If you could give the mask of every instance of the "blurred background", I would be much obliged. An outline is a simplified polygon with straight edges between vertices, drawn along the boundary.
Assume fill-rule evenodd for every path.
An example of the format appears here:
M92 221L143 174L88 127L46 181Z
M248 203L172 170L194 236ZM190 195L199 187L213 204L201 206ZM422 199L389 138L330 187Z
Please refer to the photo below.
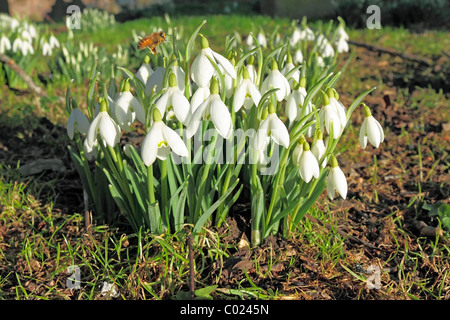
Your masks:
M450 24L448 17L450 13L448 0L396 0L392 1L378 0L251 0L134 0L0 0L0 12L8 13L13 16L26 17L33 21L60 21L67 15L66 10L69 5L77 5L81 8L97 8L106 10L116 15L116 21L125 21L143 17L149 17L166 14L174 15L181 14L187 15L214 14L234 14L249 15L256 14L298 19L306 15L309 19L317 19L334 18L340 15L351 27L365 27L367 17L366 8L371 5L378 5L381 10L381 25L401 26L414 29L433 28L448 28Z

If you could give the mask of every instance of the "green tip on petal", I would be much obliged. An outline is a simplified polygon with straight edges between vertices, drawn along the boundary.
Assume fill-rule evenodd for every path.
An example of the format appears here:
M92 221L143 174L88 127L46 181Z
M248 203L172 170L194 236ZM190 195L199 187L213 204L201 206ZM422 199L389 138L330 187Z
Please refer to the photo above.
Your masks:
M156 122L162 121L162 117L160 111L155 107L153 111L153 121Z
M170 73L169 80L169 86L172 87L176 87L177 85L177 80L175 75L172 71L172 73Z
M276 112L276 109L273 103L271 101L268 106L268 110L269 114L272 114Z
M287 55L287 63L293 63L293 59L291 54L289 52Z
M100 105L99 110L100 112L104 112L107 111L107 103L106 99L99 97L99 101Z
M328 88L327 91L328 96L330 99L334 97L334 95L333 88Z
M323 105L325 106L329 104L330 103L329 98L329 97L326 93L322 91L323 95Z
M268 114L269 113L267 108L265 109L264 109L261 115L261 120L263 120L267 118Z
M333 154L330 159L330 164L332 168L337 167L338 167L338 163L337 159Z
M150 60L150 58L147 54L144 58L144 62L145 64L149 64Z
M308 151L310 150L310 146L308 142L306 141L304 141L303 146L303 151Z
M217 78L213 77L211 81L210 92L212 94L219 94L219 84Z
M272 68L270 69L274 70L278 70L278 65L276 61L274 60L276 59L272 59Z
M365 117L369 117L373 115L372 114L371 111L369 107L363 103L362 103L364 115Z
M303 88L307 87L306 86L306 78L304 75L300 80L300 86Z
M204 49L209 48L209 43L206 37L205 37L201 34L200 33L201 39L201 48Z
M131 91L131 86L129 82L129 79L126 79L122 81L120 89L121 92Z
M248 70L245 68L243 68L243 79L250 79Z

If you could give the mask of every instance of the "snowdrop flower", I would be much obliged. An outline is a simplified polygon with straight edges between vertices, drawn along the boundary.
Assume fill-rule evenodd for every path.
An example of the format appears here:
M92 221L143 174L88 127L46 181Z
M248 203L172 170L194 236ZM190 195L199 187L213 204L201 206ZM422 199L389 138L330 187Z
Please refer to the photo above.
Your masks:
M91 148L96 143L97 139L97 134L99 134L105 143L111 147L114 147L117 142L118 144L120 137L120 128L116 123L110 116L107 110L107 104L105 99L101 99L100 104L100 110L99 112L92 122L89 128L87 135L87 143Z
M257 72L255 67L254 66L254 55L250 56L248 63L245 68L247 69L249 76L250 79L254 84L257 78Z
M300 158L298 162L300 176L306 183L310 182L313 177L317 179L319 177L320 171L317 159L316 158L311 151L308 142L305 141L303 144L303 149L301 153Z
M323 134L319 129L316 134L316 138L311 147L311 151L316 158L320 165L320 161L322 163L322 167L326 167L325 166L327 162L327 158L322 159L326 151L326 147L323 140Z
M9 38L4 35L2 35L2 37L0 39L0 53L3 53L11 49L11 43L9 39Z
M52 55L52 49L49 43L45 42L42 47L42 52L43 56L48 56Z
M318 66L322 68L325 66L325 63L322 57L322 56L315 54L315 62L317 65Z
M164 124L160 113L158 109L154 107L153 114L153 123L151 127L143 141L141 151L141 156L143 161L146 166L151 166L156 159L164 160L168 158L171 149L180 156L185 157L189 155L187 148L180 136L171 128Z
M290 87L289 83L282 73L278 69L278 65L275 60L273 60L272 67L267 78L263 82L261 88L261 93L263 94L268 91L275 88L280 89L275 92L277 101L282 101L290 92Z
M281 71L281 72L286 78L291 86L292 87L294 81L299 82L300 82L300 71L298 70L294 71L294 72L288 79L287 75L291 70L295 68L295 65L294 65L292 56L289 53L287 56L287 60L285 65Z
M221 136L226 139L230 138L233 129L231 116L228 108L221 99L219 95L219 88L217 79L213 77L211 85L211 93L205 101L199 105L193 113L186 130L187 137L190 138L197 132L202 119L208 120L210 119L213 123L216 129Z
M146 83L145 94L147 95L151 95L154 89L154 92L158 92L163 89L163 83L165 71L165 67L159 66L158 66L154 72L150 75Z
M179 66L178 61L175 61L171 68L172 73L175 75L176 79L177 86L184 95L185 89L185 71ZM172 59L176 59L175 54L172 58Z
M293 59L295 63L300 64L302 63L304 59L303 56L302 51L299 49L297 49L294 54L294 58Z
M338 27L336 33L337 38L340 39L349 40L349 37L345 30L344 23L344 21L338 18L341 22Z
M13 41L12 49L15 54L17 51L22 49L23 45L23 42L19 37L17 38Z
M332 154L331 159L331 168L327 178L327 194L332 201L335 197L335 191L345 200L347 193L347 183L345 175L339 167L336 157Z
M301 31L300 29L300 40L313 41L315 40L315 36L313 31L307 26L305 25Z
M294 164L298 167L300 166L300 159L303 152L303 145L305 141L303 134L299 139L297 144L293 151L292 156L292 160Z
M292 34L290 39L290 43L291 47L295 46L302 38L302 34L300 29L299 28L295 28Z
M373 117L369 108L364 104L362 104L364 109L364 115L365 117L362 126L360 130L359 139L362 148L365 148L367 145L368 140L374 147L378 148L380 144L384 141L384 133L382 128L379 122Z
M339 117L341 128L342 126L342 130L346 127L347 123L346 113L346 109L343 104L339 101L339 96L335 89L331 88L328 91L328 95L330 99L330 103L335 105Z
M169 77L169 87L167 91L160 97L156 103L156 107L159 111L163 117L167 109L168 112L174 113L176 118L183 124L186 124L187 122L190 109L190 104L188 100L178 86L175 74L171 73Z
M145 124L145 112L143 107L137 98L132 95L131 88L128 79L122 82L121 89L117 95L114 102L114 115L117 120L117 122L122 129L126 131L130 131L132 129L130 127L134 122L136 118L142 123Z
M150 65L149 62L150 62L150 58L149 56L145 56L144 61L144 63L140 66L135 75L137 79L139 79L145 87L146 84L148 79L153 72L153 70Z
M243 70L243 79L240 85L236 88L234 97L233 102L233 108L236 113L243 105L248 110L253 104L257 106L259 103L261 98L261 94L255 84L251 81L248 70L245 67Z
M338 53L348 52L349 51L349 47L347 41L343 38L339 38L337 41L336 45L336 49Z
M90 144L89 146L88 140L86 137L83 142L83 149L87 160L91 160L95 158L97 155L97 139L92 146Z
M30 43L32 42L32 37L30 33L26 30L24 30L21 32L21 36L22 40Z
M264 136L267 140L267 137L271 137L274 142L287 148L289 147L290 140L289 133L286 127L282 121L278 117L276 113L275 106L271 103L269 103L268 110L268 115L261 123L257 131L258 141L264 141Z
M334 50L332 46L324 35L320 34L317 39L318 46L318 50L320 51L322 57L325 58L333 57L335 54Z
M313 111L312 104L310 101L307 106L304 106L304 101L306 97L307 93L305 88L306 82L306 78L303 76L299 83L294 83L294 90L288 95L286 103L286 110L289 121L292 123L301 119L301 117L307 115Z
M55 48L59 48L60 46L60 44L56 37L53 35L51 35L49 39L49 43L52 49Z
M88 119L86 116L79 108L76 107L72 109L67 122L67 132L70 139L72 140L75 132L78 132L84 135L88 133L90 124Z
M320 124L320 128L323 133L324 125L328 133L335 139L337 139L341 133L344 127L341 125L341 121L338 110L335 103L331 103L329 95L323 92L323 103L324 105L319 112Z
M260 46L264 48L268 47L267 46L267 40L265 35L262 29L261 29L257 36L257 40Z
M249 48L252 49L255 47L254 44L254 40L252 34L249 34L246 38L246 43Z
M228 74L231 78L236 79L236 72L231 62L227 59L221 55L209 48L209 44L207 39L202 35L202 49L200 53L194 60L191 67L191 76L194 82L200 87L205 87L209 86L210 81L215 72L215 69L208 58L208 57L215 61L218 65L222 67L226 74Z

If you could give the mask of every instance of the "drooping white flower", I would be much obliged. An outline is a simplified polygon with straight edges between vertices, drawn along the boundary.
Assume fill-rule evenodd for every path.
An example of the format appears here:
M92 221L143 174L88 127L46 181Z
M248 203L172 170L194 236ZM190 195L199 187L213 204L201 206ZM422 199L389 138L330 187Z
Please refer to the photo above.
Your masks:
M170 149L180 156L185 157L189 155L186 145L178 134L178 133L166 125L164 123L158 109L156 107L153 111L153 123L142 144L141 153L142 160L146 166L151 166L156 159L165 160L170 154Z
M319 52L320 52L322 57L325 58L333 57L335 54L334 49L326 37L322 34L320 34L317 39L318 47Z
M272 68L269 72L269 74L263 82L261 86L261 93L263 94L268 91L276 88L278 89L275 93L277 101L282 101L290 92L290 87L289 83L282 73L278 69L278 65L274 59L272 63Z
M213 78L211 85L211 93L205 101L199 105L193 113L186 130L187 137L190 138L196 134L202 119L211 120L219 134L224 138L227 139L231 136L233 127L230 112L227 107L221 99L219 93L219 89L217 79Z
M312 104L310 101L305 107L304 103L305 97L306 99L307 92L305 88L306 82L306 78L303 76L299 83L294 86L294 90L290 93L286 99L286 110L289 121L292 122L300 120L303 113L303 116L307 115L313 111Z
M261 98L261 94L256 86L251 80L248 72L246 68L244 68L243 73L243 77L242 81L236 89L235 92L233 102L233 108L236 113L243 105L248 110L253 104L257 106Z
M131 130L130 126L138 119L141 123L145 124L145 111L143 107L137 98L132 95L131 91L131 87L128 80L122 81L122 87L120 91L116 96L114 103L114 114L121 129L127 131Z
M183 124L187 124L190 108L190 104L188 100L178 86L175 74L172 72L169 77L169 87L167 91L160 97L156 103L156 107L159 111L162 116L167 112L174 113L175 117Z
M261 29L260 31L257 36L257 38L256 36L258 42L261 47L266 48L267 46L267 40L265 35L263 31Z
M290 38L290 43L291 47L294 47L301 39L302 41L302 35L301 30L297 27L296 27L293 32Z
M362 148L365 148L367 145L368 140L374 147L378 148L380 144L384 141L384 134L383 129L378 121L373 117L369 108L363 103L364 111L364 115L365 117L362 125L360 130L359 139Z
M290 141L289 133L286 127L282 121L278 117L275 111L275 108L272 103L269 103L268 110L268 114L266 118L262 121L257 131L258 141L262 142L269 137L276 143L283 146L288 149Z
M338 53L348 52L349 50L348 42L344 38L340 38L336 43L336 49Z
M11 50L11 43L9 39L9 38L4 35L2 35L2 37L0 39L0 53L4 53L9 50Z
M317 179L319 177L320 171L317 159L316 158L311 151L308 142L305 141L303 145L303 150L302 150L299 162L299 170L300 176L306 183L310 182L313 177Z
M208 58L210 58L220 66L223 68L224 72L230 76L231 78L236 79L236 71L231 62L223 56L212 50L209 46L208 40L202 36L202 48L200 53L194 60L191 67L191 76L193 81L200 87L205 87L209 86L210 81L215 72L215 69Z
M319 112L320 124L320 129L323 133L325 128L328 133L335 139L337 139L343 130L344 128L341 123L341 118L339 112L335 103L331 103L329 95L323 92L323 106Z
M299 49L297 49L294 54L294 55L293 59L295 63L300 64L304 61L302 60L304 60L302 51Z
M347 183L345 175L339 167L336 157L332 154L331 159L331 168L327 178L327 193L330 199L332 200L335 198L336 192L345 200L347 193Z
M73 108L69 116L67 123L67 132L70 139L72 140L75 132L78 132L84 135L88 133L90 124L88 119L84 113L79 109L77 108Z
M60 46L60 44L56 37L53 35L51 35L49 39L49 43L52 49L57 48L61 47Z
M327 162L327 158L322 159L322 158L325 154L326 150L326 148L325 144L323 140L323 133L319 130L318 129L316 136L316 138L311 147L311 151L314 155L319 163L319 165L322 164L322 167L326 167L325 166Z
M142 83L145 86L150 75L154 72L149 63L150 61L150 57L148 56L147 55L144 59L144 63L140 66L135 75Z
M305 25L300 31L300 40L313 41L315 40L315 36L313 31L307 26Z
M49 43L45 42L42 47L42 52L43 56L48 56L52 55L52 48Z
M89 128L87 136L87 141L88 145L92 147L96 143L97 139L97 134L99 134L104 142L111 147L113 147L119 142L120 136L120 128L116 122L112 119L107 110L107 104L105 99L102 99L100 103L100 110L99 112L92 122Z

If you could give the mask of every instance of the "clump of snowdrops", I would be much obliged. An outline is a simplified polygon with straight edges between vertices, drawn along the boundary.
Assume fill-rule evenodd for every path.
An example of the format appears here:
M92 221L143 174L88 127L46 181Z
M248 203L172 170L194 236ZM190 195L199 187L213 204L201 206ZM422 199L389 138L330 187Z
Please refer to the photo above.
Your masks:
M225 52L217 52L200 32L206 21L202 21L186 42L175 37L160 46L156 56L148 55L136 73L119 66L121 76L106 78L92 69L86 102L87 112L82 112L76 99L67 90L66 105L70 116L67 124L68 136L76 142L77 149L70 147L71 154L80 174L96 219L108 221L117 219L114 212L121 212L135 231L144 229L156 234L177 232L188 224L196 236L208 227L226 225L227 214L239 198L251 203L251 245L259 245L266 236L279 233L287 234L298 227L299 222L326 188L330 200L347 196L347 182L337 160L336 147L354 111L363 112L365 119L360 131L360 144L365 149L368 141L377 148L384 139L383 129L362 101L374 88L361 93L349 107L342 104L334 87L341 73L335 69L338 54L347 38L343 22L313 32L303 20L301 25L294 24L289 35L272 34L268 39L251 33L245 42L235 35L226 37Z

